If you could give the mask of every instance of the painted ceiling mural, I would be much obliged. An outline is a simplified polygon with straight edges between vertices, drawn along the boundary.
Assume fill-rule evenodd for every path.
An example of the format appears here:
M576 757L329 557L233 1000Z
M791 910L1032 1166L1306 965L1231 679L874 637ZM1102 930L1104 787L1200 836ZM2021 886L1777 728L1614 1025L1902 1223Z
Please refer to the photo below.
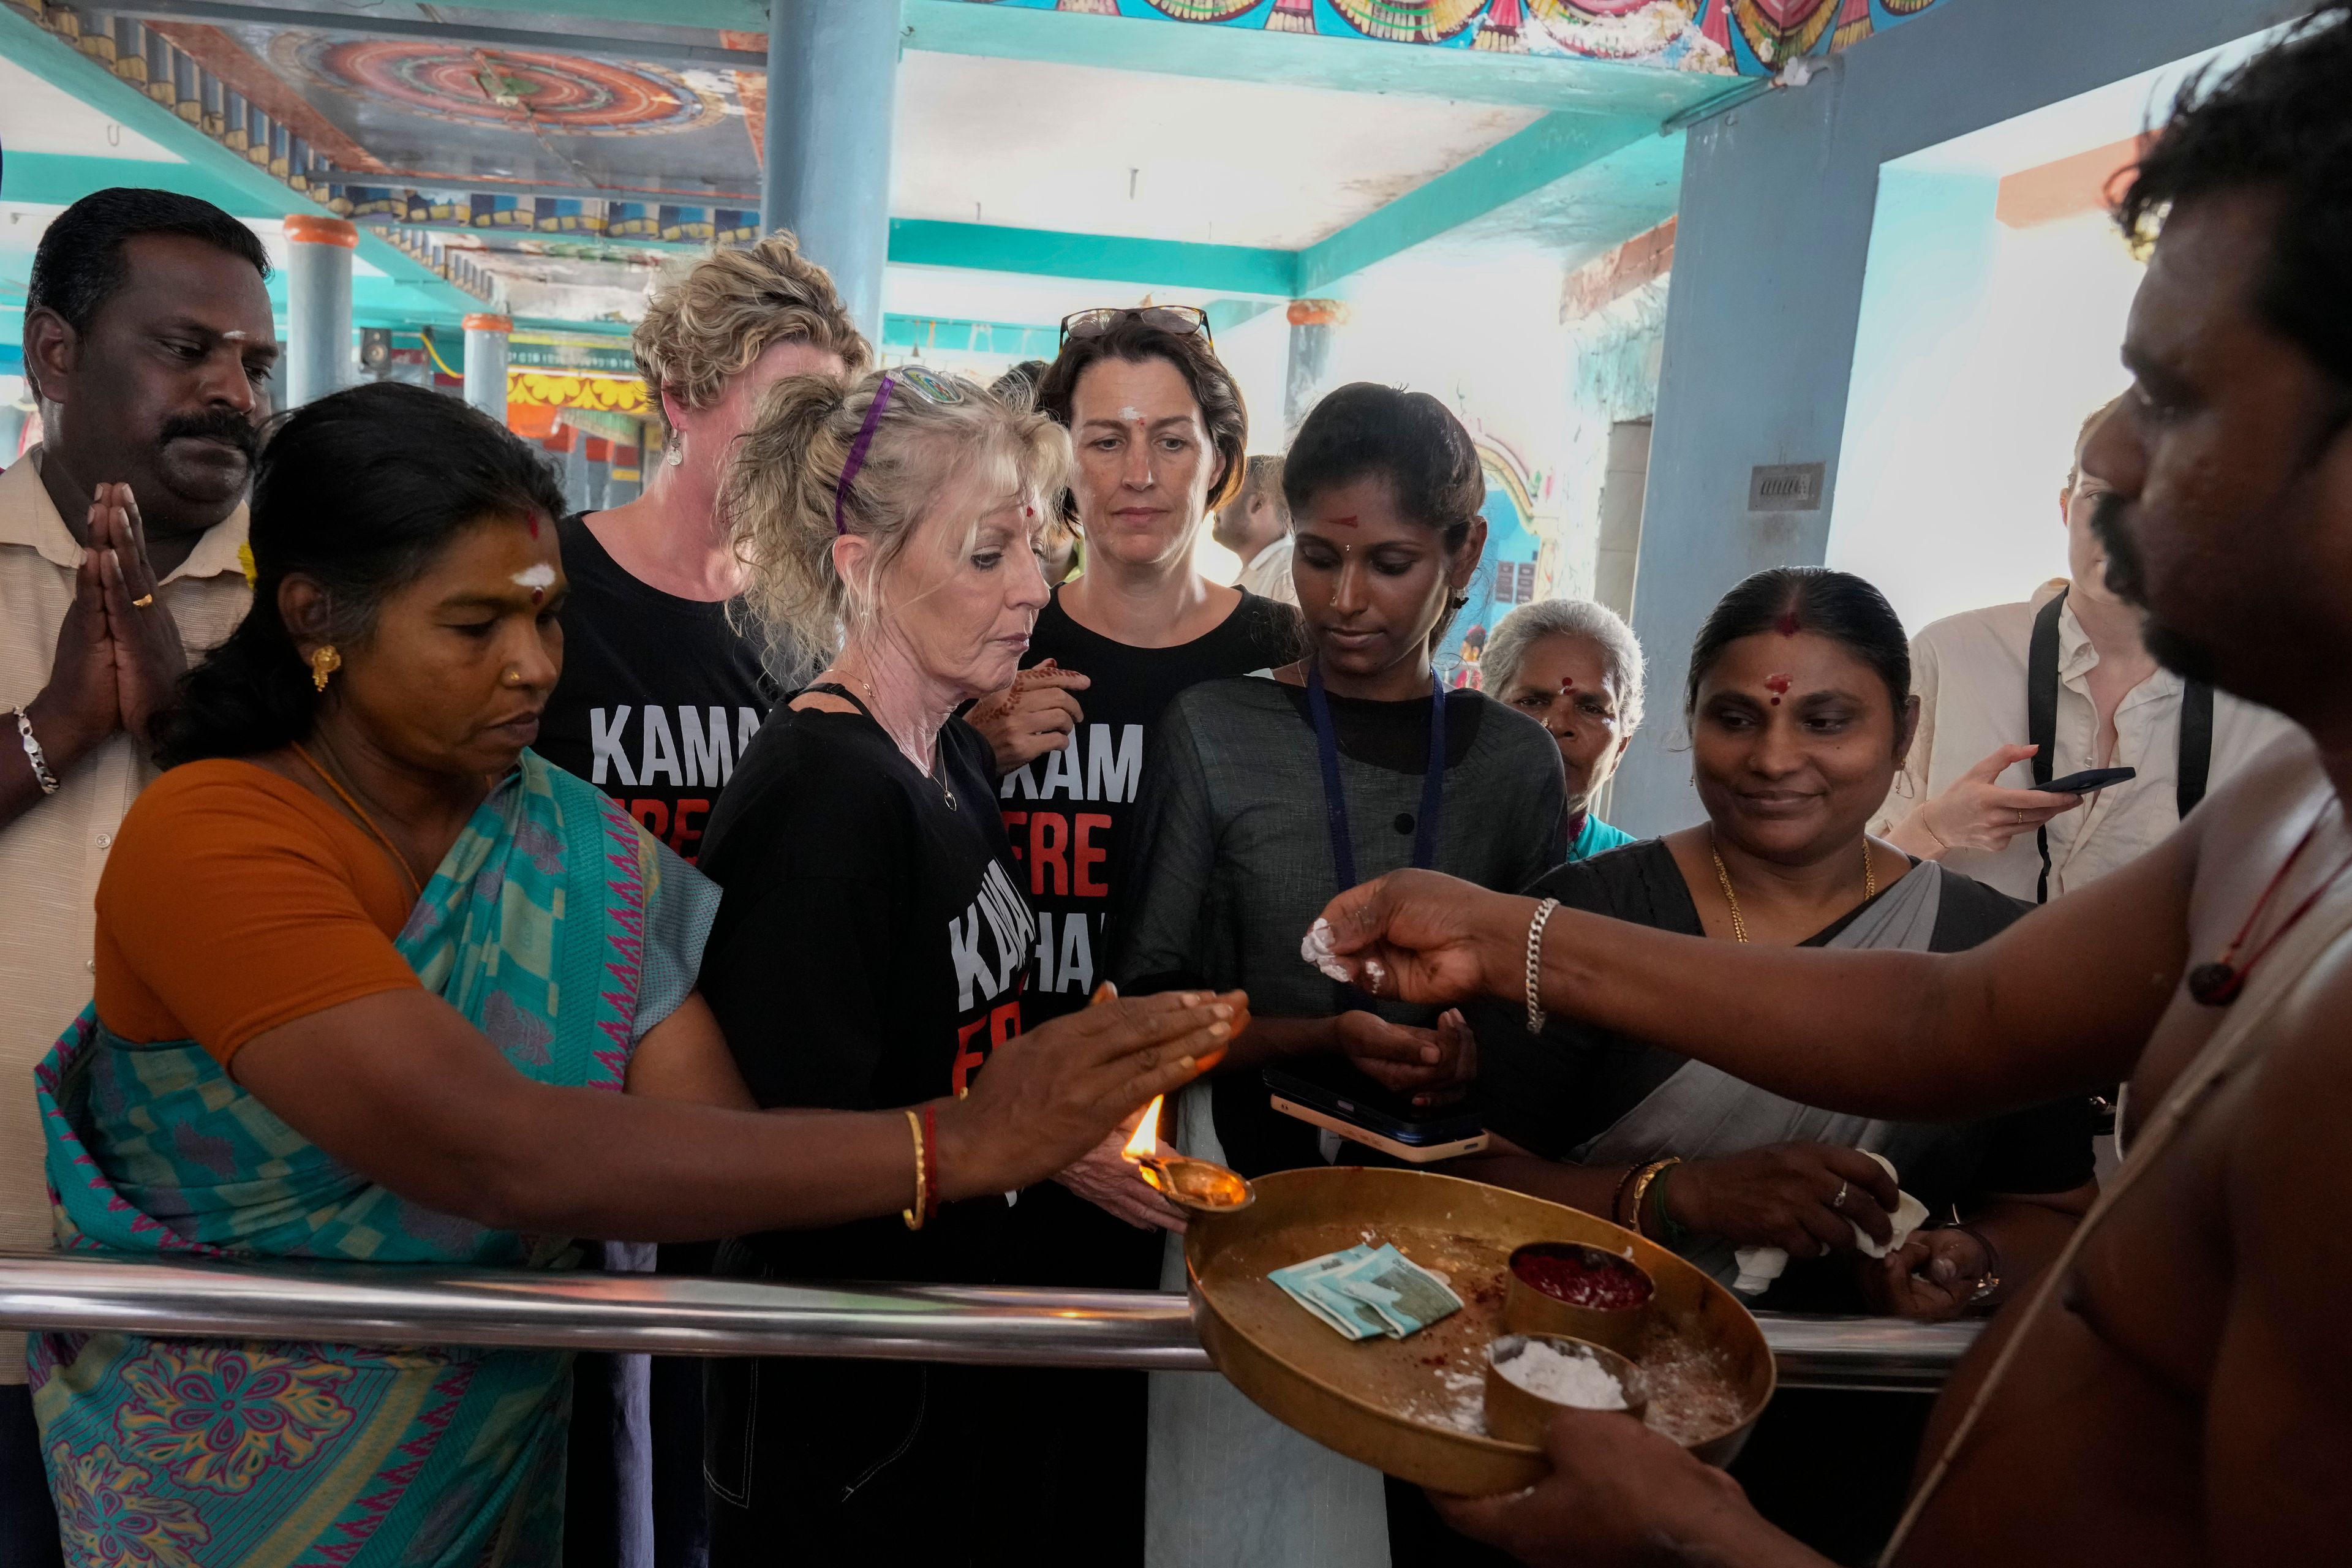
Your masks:
M1555 54L1717 74L1766 75L1797 56L1842 48L1928 9L1940 0L969 0L978 4L1375 39L1403 44L1528 54Z
M20 0L44 26L236 152L338 213L415 230L460 228L597 253L609 242L729 243L753 236L766 83L752 70L677 70L609 56L416 39L371 39L299 27L156 22ZM1464 48L1716 74L1766 74L1794 56L1840 49L1943 0L970 0L966 3L1375 41L1408 47ZM428 235L394 230L394 241L474 292L486 289L471 262L445 255ZM725 33L728 47L756 50L761 35Z
M384 173L644 189L648 195L677 194L677 172L689 170L727 192L750 193L757 188L758 168L733 72L669 69L656 65L547 50L480 47L414 39L356 39L330 33L233 27L252 63L280 81L376 159Z

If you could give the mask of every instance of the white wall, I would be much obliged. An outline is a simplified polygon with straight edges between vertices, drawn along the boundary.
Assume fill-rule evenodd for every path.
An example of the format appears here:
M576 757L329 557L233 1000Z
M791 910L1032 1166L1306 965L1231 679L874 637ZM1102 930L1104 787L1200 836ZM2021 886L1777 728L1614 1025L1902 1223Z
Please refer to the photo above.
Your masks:
M2126 317L2142 270L2105 216L2095 213L2032 229L2011 230L1969 199L1975 181L1889 172L1880 197L1826 563L1876 583L1913 629L1960 610L2027 597L2038 584L2066 572L2064 540L2057 502L2082 420L2128 384L2117 359Z

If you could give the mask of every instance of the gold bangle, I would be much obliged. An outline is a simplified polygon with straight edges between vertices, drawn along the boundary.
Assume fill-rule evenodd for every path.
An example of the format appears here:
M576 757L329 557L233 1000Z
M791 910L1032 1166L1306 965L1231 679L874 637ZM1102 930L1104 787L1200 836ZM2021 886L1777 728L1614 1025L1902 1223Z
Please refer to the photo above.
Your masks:
M1682 1163L1679 1157L1668 1157L1652 1163L1643 1168L1635 1180L1632 1190L1630 1205L1630 1226L1637 1235L1649 1236L1643 1225L1643 1205L1651 1184L1661 1173Z
M908 1110L904 1112L912 1134L915 1162L915 1198L913 1207L902 1211L902 1220L909 1231L919 1231L923 1226L929 1204L923 1131L920 1119L916 1111Z

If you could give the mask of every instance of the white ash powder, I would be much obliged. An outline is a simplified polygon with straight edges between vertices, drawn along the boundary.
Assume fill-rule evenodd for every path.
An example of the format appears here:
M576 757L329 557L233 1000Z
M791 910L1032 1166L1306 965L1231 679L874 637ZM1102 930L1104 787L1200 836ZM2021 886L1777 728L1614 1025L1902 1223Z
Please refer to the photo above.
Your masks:
M1517 1386L1550 1403L1588 1409L1622 1410L1628 1408L1618 1380L1588 1352L1581 1350L1564 1352L1547 1341L1532 1340L1513 1358L1496 1363L1503 1376Z

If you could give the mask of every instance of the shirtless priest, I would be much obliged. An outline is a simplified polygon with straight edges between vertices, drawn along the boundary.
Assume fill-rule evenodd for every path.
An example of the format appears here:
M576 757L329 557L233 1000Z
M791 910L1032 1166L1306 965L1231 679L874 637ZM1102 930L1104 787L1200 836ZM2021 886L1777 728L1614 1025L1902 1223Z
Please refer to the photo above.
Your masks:
M2130 320L2125 357L2137 382L2086 456L2116 492L2102 522L2124 592L2144 610L2150 649L2173 668L2282 711L2300 725L2141 860L2029 916L1981 948L1950 955L1734 948L1562 910L1548 914L1532 1004L1669 1047L1806 1103L1891 1119L1973 1115L2129 1079L2125 1165L2042 1289L2005 1310L1948 1388L1927 1436L1911 1514L1885 1559L1902 1568L2017 1564L2279 1564L2345 1562L2352 1536L2352 1252L2341 1237L2351 1205L2352 837L2341 796L2352 782L2352 0L2333 0L2287 41L2183 102L2139 170L2120 215L2129 232L2163 231ZM1622 1415L1571 1412L1550 1431L1551 1477L1523 1495L1447 1504L1455 1524L1537 1564L1818 1565L1822 1561L1761 1521L1732 1482ZM1383 994L1429 1003L1526 994L1534 904L1406 871L1343 895L1328 910L1339 952Z

